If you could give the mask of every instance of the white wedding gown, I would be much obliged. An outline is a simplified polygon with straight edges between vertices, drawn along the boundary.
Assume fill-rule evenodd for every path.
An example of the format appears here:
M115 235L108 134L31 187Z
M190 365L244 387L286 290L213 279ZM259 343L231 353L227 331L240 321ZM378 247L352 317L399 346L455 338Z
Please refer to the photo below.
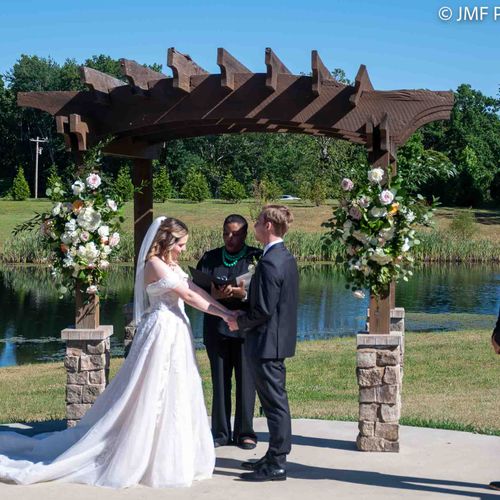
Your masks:
M184 310L184 303L172 289L182 280L187 280L187 275L178 267L169 272L169 276L147 286L146 290L150 305L139 324L129 355L112 381L77 426L63 431L34 437L29 437L11 432L0 432L0 480L24 484L58 480L121 488L141 484L153 487L191 486L192 481L211 477L215 463L214 447L203 396L201 380L196 362L190 325Z

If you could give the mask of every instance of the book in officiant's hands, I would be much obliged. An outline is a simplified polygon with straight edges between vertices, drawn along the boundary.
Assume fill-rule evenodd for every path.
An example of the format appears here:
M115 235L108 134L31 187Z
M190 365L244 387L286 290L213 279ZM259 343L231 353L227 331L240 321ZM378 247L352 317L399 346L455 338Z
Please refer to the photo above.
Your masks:
M230 279L219 277L215 277L205 273L195 268L189 266L189 270L191 274L194 283L199 286L205 289L211 289L212 282L216 287L221 287L229 285L234 286L240 286L244 282L247 289L251 279L253 273L249 272L241 275L234 278Z

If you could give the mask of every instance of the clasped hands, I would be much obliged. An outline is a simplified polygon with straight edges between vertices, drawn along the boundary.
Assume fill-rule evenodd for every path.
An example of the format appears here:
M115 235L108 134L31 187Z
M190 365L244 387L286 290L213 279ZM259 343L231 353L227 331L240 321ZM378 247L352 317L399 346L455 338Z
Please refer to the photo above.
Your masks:
M229 313L224 319L228 326L230 331L235 331L239 330L239 327L237 321L238 316L239 316L245 313L244 312L240 310L237 310L233 311L229 311Z
M211 295L216 299L227 299L232 298L243 299L246 294L244 283L239 286L226 285L219 287L217 287L212 284ZM238 310L233 311L229 311L228 315L223 318L229 327L230 331L237 331L239 328L237 322L237 317L245 312Z

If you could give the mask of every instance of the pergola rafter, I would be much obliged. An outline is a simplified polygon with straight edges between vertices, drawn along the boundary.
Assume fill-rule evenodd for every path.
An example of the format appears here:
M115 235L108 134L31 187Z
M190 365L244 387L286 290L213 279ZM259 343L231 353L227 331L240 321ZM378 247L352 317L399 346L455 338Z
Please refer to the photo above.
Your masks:
M173 73L173 79L127 59L120 60L123 73L128 83L90 68L82 67L82 80L89 90L80 92L44 92L20 93L17 100L20 106L37 108L56 116L59 132L64 135L69 149L82 151L107 136L114 136L106 153L138 158L155 158L159 149L153 146L171 139L213 134L253 132L284 132L312 134L340 138L370 147L373 142L372 134L378 128L382 131L380 148L394 158L396 149L419 127L431 121L448 118L453 104L453 93L421 90L378 91L374 89L365 66L361 64L353 86L340 83L330 73L315 50L311 55L311 76L293 75L269 47L265 53L266 73L253 73L223 48L218 49L217 62L221 69L221 74L209 74L188 56L169 48L167 62ZM121 151L122 144L128 145Z
M77 92L34 92L18 94L18 105L45 111L56 117L57 131L64 136L67 148L80 157L83 151L105 138L112 137L103 153L135 159L134 183L151 182L151 160L157 158L163 143L172 139L216 134L257 132L294 133L343 139L366 147L371 165L396 170L397 148L404 143L413 132L426 123L449 118L453 104L453 93L449 91L411 90L378 91L374 89L365 65L360 66L353 85L345 85L334 78L314 49L311 54L311 76L294 75L270 48L266 48L264 60L266 72L254 73L223 48L218 49L216 58L221 74L210 74L188 56L169 47L166 63L174 75L170 77L127 59L120 60L124 81L90 68L81 67L81 77L88 90ZM137 250L152 219L152 192L149 188L135 195L135 237ZM389 304L378 319L370 318L370 331L382 333L389 330ZM387 305L394 299L387 297Z

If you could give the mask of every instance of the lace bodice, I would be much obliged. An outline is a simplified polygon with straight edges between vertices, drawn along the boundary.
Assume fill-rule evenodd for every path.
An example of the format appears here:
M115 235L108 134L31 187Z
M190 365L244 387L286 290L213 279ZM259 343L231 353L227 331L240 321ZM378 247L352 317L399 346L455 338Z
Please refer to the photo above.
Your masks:
M166 305L168 309L174 309L178 308L184 311L184 303L173 289L183 281L187 283L188 276L178 265L174 268L170 269L167 276L155 282L151 283L146 286L146 290L149 302L150 310Z

